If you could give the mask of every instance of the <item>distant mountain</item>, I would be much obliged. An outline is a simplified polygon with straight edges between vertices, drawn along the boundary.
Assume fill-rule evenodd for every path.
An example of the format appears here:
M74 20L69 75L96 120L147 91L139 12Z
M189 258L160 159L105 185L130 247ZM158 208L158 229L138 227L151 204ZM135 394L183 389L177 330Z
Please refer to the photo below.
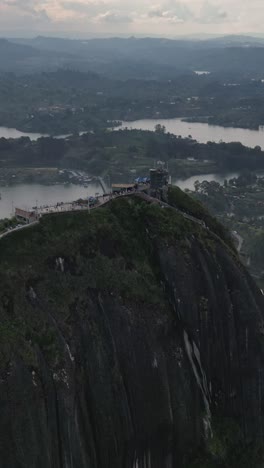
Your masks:
M39 55L39 50L35 49L30 45L26 45L13 43L5 39L0 39L0 49L1 59L8 60L6 59L11 60L18 59L22 60L25 58L32 57L38 55Z
M253 47L264 47L264 38L242 35L230 35L228 36L220 37L204 40L200 42L200 46L202 45L206 47L235 47L233 46L242 47L248 46Z
M81 71L92 71L112 78L125 79L133 78L154 79L169 78L176 74L201 70L206 70L212 73L254 75L264 73L264 39L247 36L231 36L202 40L194 40L180 39L176 40L160 38L116 38L77 40L58 38L52 38L39 36L33 39L15 39L8 41L4 40L0 48L1 70L25 71L52 70L59 68L68 68Z
M246 45L258 47L264 47L264 38L241 35L230 35L228 36L200 39L192 39L184 38L174 39L145 37L139 38L133 37L125 38L121 37L101 38L92 38L85 40L76 40L64 38L59 38L39 36L32 39L12 39L18 43L32 46L35 48L43 50L48 50L84 54L91 50L96 50L115 49L119 51L125 49L129 51L141 49L152 48L155 46L162 46L166 49L177 49L182 48L191 49L218 48L234 46L242 47Z
M17 72L33 72L45 70L55 70L60 67L69 60L69 54L64 54L50 50L41 50L38 48L34 47L32 41L28 43L18 42L18 43L4 39L0 39L0 71Z

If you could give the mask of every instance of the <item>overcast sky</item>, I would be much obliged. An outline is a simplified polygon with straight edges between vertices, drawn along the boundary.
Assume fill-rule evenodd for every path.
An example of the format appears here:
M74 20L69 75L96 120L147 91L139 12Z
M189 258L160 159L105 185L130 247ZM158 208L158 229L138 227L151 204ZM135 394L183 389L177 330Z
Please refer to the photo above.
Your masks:
M262 0L169 0L162 0L158 2L145 0L0 0L0 36L11 35L17 35L24 36L40 34L61 35L88 37L92 34L125 34L130 35L135 34L163 35L169 37L180 35L203 34L222 34L263 33L264 5Z

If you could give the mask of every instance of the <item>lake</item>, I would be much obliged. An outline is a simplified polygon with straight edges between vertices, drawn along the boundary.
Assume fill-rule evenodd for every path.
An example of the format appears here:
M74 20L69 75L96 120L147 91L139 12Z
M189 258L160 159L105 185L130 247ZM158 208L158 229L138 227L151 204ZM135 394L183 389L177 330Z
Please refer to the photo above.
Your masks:
M13 138L28 137L32 140L34 141L41 137L45 136L49 136L48 135L37 133L25 133L15 129L14 128L0 127L0 138L4 137L4 138L8 139L9 138Z
M154 130L157 123L165 126L167 131L176 135L180 135L183 137L193 136L191 137L201 143L207 143L208 141L217 142L221 140L225 142L240 142L244 145L253 148L258 145L264 150L264 128L262 127L258 130L253 130L237 128L216 126L209 125L205 123L193 123L185 122L178 118L176 119L146 119L129 122L123 121L122 124L122 128L126 127L130 129Z
M13 207L28 208L32 208L32 206L50 205L59 202L64 202L77 200L77 199L82 197L93 196L97 193L102 194L102 189L100 184L92 183L87 188L77 185L70 184L68 185L58 185L48 186L37 184L24 184L5 187L0 187L0 190L2 198L0 201L0 219L11 216Z
M38 138L43 137L47 137L51 135L46 134L37 133L33 133L27 132L29 133L22 132L14 128L0 127L0 138L3 137L7 139L12 138L29 137L32 141L36 141ZM65 135L58 135L53 138L61 139L69 136L69 134Z
M262 127L258 130L253 130L237 128L216 126L209 125L205 123L191 123L182 121L179 117L175 119L144 119L130 122L122 121L122 127L117 127L116 130L127 127L133 129L154 130L157 123L165 126L168 132L184 137L188 137L190 135L199 142L203 143L207 143L207 141L219 142L221 140L225 142L240 142L244 145L250 147L254 147L258 144L264 150L264 127ZM0 137L11 138L18 138L23 136L27 136L32 140L36 140L43 136L48 136L48 135L37 133L24 133L12 128L0 127ZM64 138L69 135L60 135L55 138Z
M86 188L76 185L58 185L48 186L37 184L24 184L5 187L0 187L2 198L0 201L0 219L11 216L12 211L12 207L30 208L38 203L38 205L45 205L76 200L81 197L92 196L96 193L102 194L102 190L100 185L93 183ZM199 123L189 123L181 121L181 119L160 119L158 120L140 120L132 122L123 122L123 127L148 130L154 130L156 123L164 125L169 132L186 137L190 135L198 141L202 142L213 141L217 142L221 140L228 142L235 141L239 141L245 145L253 147L259 145L264 148L264 129L258 131L242 129L228 128ZM187 179L174 179L173 184L177 185L183 190L187 188L193 190L195 180L201 181L206 180L210 181L214 180L220 183L224 183L224 179L229 179L238 175L237 173L230 173L228 174L205 174L191 177ZM17 130L4 127L0 127L0 137L11 138L17 138L23 136L29 136L33 141L44 135L37 133L24 133Z
M87 189L80 185L68 184L70 185L55 185L49 186L37 184L23 184L4 187L0 187L2 198L0 201L0 219L11 217L14 207L29 209L34 206L51 205L60 202L70 202L88 196L93 196L97 193L102 194L103 192L100 184L94 183L90 183ZM173 179L172 184L179 186L182 190L187 189L194 190L194 182L197 180L201 181L206 180L210 181L214 180L222 184L225 179L229 179L238 176L238 173L228 173L223 175L217 174L204 174L191 177L187 179Z
M179 117L175 119L144 119L130 122L122 121L122 127L115 128L117 130L123 127L132 128L130 129L154 130L157 123L165 126L168 132L184 137L188 137L190 135L199 142L203 143L207 143L207 141L219 142L221 140L225 142L230 142L239 141L244 145L250 147L254 147L257 145L264 149L264 127L262 127L258 130L253 130L237 128L216 126L209 125L205 123L191 123L182 121ZM18 138L23 136L27 136L32 140L36 140L43 136L48 136L48 135L37 133L24 133L12 128L0 127L0 137L11 138ZM55 138L64 138L69 135L59 135Z
M200 182L206 180L210 182L215 181L223 185L225 179L229 180L240 175L236 171L236 173L232 172L234 173L218 174L205 174L197 175L190 177L186 179L178 179L174 178L172 179L172 183L173 185L177 185L179 187L183 190L187 189L192 190L194 189L194 184L197 180Z

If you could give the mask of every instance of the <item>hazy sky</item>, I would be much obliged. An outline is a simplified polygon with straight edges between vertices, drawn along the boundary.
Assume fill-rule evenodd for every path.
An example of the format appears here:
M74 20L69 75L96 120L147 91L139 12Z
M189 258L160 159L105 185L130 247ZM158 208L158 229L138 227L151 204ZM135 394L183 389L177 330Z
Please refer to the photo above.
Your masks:
M44 34L78 36L88 36L93 33L102 34L145 34L171 36L201 33L220 34L259 33L263 32L264 7L263 0L184 0L180 1L170 0L151 1L147 0L0 0L0 31L1 36L13 34L15 35Z

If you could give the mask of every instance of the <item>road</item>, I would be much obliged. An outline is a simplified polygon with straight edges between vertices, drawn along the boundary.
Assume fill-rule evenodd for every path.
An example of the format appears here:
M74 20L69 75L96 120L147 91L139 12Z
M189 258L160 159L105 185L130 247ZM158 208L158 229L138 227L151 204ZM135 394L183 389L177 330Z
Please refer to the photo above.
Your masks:
M16 227L11 230L7 231L0 235L0 239L1 239L15 232L19 231L23 229L25 229L38 224L39 222L40 221L36 221L29 224L23 225L19 227Z

